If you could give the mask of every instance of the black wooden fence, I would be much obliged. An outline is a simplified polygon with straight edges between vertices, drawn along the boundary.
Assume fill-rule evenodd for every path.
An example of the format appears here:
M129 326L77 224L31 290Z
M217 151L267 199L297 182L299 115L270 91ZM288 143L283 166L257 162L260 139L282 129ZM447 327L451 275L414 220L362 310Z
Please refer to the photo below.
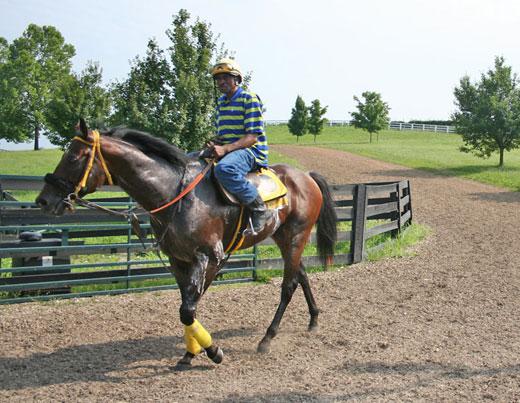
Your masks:
M50 217L43 215L33 202L20 202L11 196L11 191L38 191L44 185L41 177L0 175L0 260L2 264L0 271L0 304L7 303L121 293L137 291L169 289L176 287L173 277L165 268L160 258L150 253L145 257L139 257L145 250L125 218L94 210L80 209L74 213L67 213L61 217ZM338 240L350 242L349 252L334 256L333 264L350 264L360 262L366 254L366 240L388 231L394 236L412 221L412 212L409 180L400 182L339 185L330 185L335 201L339 222L351 222L351 229L340 231ZM257 246L248 253L237 254L230 257L214 284L256 280L258 269L283 268L282 258L259 259ZM102 205L118 210L124 210L136 205L127 197L91 199ZM153 243L148 214L139 215L143 238L147 239L144 246L149 249ZM307 267L320 265L318 256L303 256L303 262ZM80 291L77 287L104 283L109 289ZM42 235L40 240L19 239L33 236L35 232ZM109 240L100 242L99 237L116 237L119 241ZM122 191L116 187L103 187L103 191ZM273 240L269 239L259 245L273 244ZM101 255L89 262L90 255ZM151 284L144 284L145 280L153 280ZM310 242L316 242L313 233ZM161 279L161 284L152 284Z

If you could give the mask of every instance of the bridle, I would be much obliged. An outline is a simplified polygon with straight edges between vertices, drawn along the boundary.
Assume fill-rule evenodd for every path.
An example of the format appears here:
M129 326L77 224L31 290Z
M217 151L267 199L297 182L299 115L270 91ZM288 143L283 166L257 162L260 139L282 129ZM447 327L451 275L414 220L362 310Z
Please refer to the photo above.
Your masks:
M77 140L92 147L89 160L88 160L82 177L77 185L58 178L53 174L49 173L45 175L44 180L47 183L59 188L67 193L67 197L63 201L67 204L67 208L70 212L75 210L75 203L81 189L85 187L90 173L91 173L96 154L97 155L103 167L106 178L110 185L114 184L111 176L104 159L101 151L100 140L100 132L94 129L91 133L92 133L94 139L93 143L78 136L74 136L73 140Z

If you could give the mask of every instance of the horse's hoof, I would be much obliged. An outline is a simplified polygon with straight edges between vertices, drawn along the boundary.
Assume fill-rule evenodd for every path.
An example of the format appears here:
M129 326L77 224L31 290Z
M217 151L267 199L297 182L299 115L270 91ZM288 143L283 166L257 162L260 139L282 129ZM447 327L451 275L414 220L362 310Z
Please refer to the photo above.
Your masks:
M177 366L186 367L191 366L191 362L195 355L189 352L186 352L182 359L177 362Z
M308 331L311 332L317 332L319 328L317 324L310 324L308 328Z
M270 345L271 344L267 341L264 341L260 342L257 348L257 352L261 354L269 354L271 350Z
M218 364L222 363L224 355L223 351L221 348L212 346L206 350L206 352L208 356L214 363Z
M184 364L180 361L174 366L170 367L170 370L178 372L187 371L192 369L192 368L191 364Z

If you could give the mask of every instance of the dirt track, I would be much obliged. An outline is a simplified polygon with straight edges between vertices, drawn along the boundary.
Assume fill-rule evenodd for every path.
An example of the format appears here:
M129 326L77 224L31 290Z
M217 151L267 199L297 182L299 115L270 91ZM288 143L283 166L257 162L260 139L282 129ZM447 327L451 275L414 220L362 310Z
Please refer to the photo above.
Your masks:
M410 179L415 221L432 227L436 233L417 248L417 256L356 265L342 271L313 274L310 281L321 312L319 332L307 333L308 315L301 290L297 290L268 356L256 355L256 346L271 320L279 299L279 279L262 286L245 285L232 289L212 288L198 307L199 318L225 352L225 362L218 367L204 357L196 358L192 370L182 372L171 369L184 352L183 331L178 319L179 291L87 299L46 304L34 303L0 307L0 401L180 401L243 402L428 401L520 401L520 194L460 179L434 175L341 152L303 147L278 146L272 148L300 161L307 169L323 173L332 184Z

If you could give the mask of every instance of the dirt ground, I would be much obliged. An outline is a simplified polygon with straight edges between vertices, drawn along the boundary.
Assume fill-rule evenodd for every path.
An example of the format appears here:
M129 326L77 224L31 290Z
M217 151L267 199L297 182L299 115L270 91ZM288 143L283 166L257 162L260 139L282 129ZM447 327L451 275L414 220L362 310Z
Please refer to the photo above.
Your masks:
M255 349L271 320L279 300L279 278L266 285L243 285L233 288L211 288L197 309L199 318L225 352L224 362L217 366L205 357L197 357L191 370L179 371L174 366L184 352L183 329L178 318L179 291L81 299L44 304L32 303L0 307L0 401L200 401L217 402L458 401L520 402L520 205L520 194L464 180L431 174L346 153L307 147L278 146L272 148L299 161L308 169L323 173L331 183L353 183L411 179L414 221L432 227L435 234L416 247L416 256L355 265L339 271L314 274L309 277L320 310L320 329L313 334L306 331L309 318L302 291L298 289L286 313L269 355L258 355Z

